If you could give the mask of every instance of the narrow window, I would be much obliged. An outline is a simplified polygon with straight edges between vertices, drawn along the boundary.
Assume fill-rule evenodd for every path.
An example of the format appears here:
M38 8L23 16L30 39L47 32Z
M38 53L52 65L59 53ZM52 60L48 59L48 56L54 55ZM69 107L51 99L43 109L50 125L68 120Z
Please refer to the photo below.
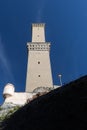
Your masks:
M40 64L40 61L38 61L38 64Z
M37 76L40 77L40 75Z

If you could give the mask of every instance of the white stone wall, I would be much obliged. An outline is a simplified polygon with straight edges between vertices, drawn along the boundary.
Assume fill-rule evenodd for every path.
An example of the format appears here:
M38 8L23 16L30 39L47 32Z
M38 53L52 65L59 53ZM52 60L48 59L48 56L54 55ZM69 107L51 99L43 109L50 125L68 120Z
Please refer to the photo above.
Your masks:
M17 93L19 92L14 92L14 94L13 95L6 98L5 99L4 103L8 103L7 104L11 103L15 105L21 105L19 106L24 105L25 105L25 102L26 104L28 99L31 100L32 100L34 95L36 95L36 93L31 93L21 92ZM53 89L54 88L55 89L61 87L61 86L54 85ZM7 94L8 94L8 93L7 92Z
M50 62L49 51L29 51L28 62L27 76L26 85L26 92L32 92L35 88L40 87L53 87L52 75L51 72L51 66Z
M34 95L36 94L32 93L34 94L30 93L27 93L23 92L25 93L20 92L20 93L15 92L14 95L7 98L6 98L4 102L7 103L12 103L18 105L24 105L26 103L27 99L31 99L33 96Z

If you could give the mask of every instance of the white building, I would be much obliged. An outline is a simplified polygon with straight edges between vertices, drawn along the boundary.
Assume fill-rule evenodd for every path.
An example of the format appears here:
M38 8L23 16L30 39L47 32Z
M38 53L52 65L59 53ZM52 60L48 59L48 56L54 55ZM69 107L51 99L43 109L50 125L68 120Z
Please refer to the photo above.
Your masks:
M41 87L47 87L51 89L55 88L55 85L53 85L52 76L50 60L50 43L45 41L45 24L41 23L37 24L32 24L32 42L31 42L27 44L28 48L28 61L27 68L26 85L25 92L21 93L15 92L15 88L14 85L10 84L7 84L4 89L3 94L4 98L6 103L12 102L11 103L20 105L24 105L28 99L32 98L36 93L34 93L34 90L38 88L39 90L39 87L41 91ZM56 86L56 88L58 87L60 86Z
M24 105L27 101L28 99L32 99L33 95L35 95L35 93L32 93L20 92L21 93L15 92L15 88L13 84L8 83L4 88L3 95L4 98L6 103L12 103L18 105Z

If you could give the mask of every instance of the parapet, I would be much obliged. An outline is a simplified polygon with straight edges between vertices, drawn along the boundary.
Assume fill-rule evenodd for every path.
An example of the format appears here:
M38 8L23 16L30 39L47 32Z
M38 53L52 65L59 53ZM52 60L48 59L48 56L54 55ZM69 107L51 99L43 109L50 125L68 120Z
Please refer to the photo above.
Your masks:
M7 86L4 87L3 96L5 98L9 97L14 95L15 89L14 85L9 83L5 85Z
M45 27L45 23L34 23L33 22L32 27Z

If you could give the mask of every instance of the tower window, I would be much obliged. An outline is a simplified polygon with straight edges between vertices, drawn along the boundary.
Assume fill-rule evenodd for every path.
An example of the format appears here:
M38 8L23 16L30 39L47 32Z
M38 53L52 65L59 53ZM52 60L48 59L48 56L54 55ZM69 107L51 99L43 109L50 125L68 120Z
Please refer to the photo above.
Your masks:
M38 64L40 64L40 61L38 61Z
M40 77L40 75L37 76Z

